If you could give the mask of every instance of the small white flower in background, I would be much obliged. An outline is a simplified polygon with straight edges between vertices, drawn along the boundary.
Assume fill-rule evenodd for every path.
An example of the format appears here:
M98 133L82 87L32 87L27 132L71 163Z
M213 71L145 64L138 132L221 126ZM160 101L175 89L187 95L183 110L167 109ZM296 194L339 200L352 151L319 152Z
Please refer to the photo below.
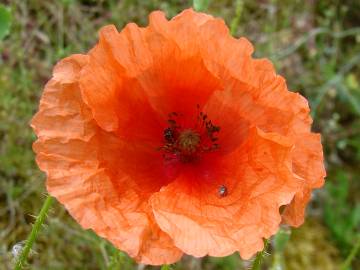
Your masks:
M16 259L21 253L24 247L26 241L22 241L17 243L12 247L12 248L11 252L14 258Z

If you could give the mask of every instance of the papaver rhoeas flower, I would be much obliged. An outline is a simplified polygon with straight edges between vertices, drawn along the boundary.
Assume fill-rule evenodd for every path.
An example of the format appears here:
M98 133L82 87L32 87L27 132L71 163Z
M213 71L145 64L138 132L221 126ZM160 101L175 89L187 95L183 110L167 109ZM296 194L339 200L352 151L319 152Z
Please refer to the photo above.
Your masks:
M263 239L275 235L281 222L297 227L304 221L304 211L312 189L322 186L325 175L320 135L310 132L311 121L307 101L301 95L288 91L285 80L276 74L272 65L267 59L252 59L253 47L245 38L236 39L231 36L223 20L190 10L186 10L171 20L166 20L163 12L153 12L149 19L149 26L142 28L130 22L120 33L111 25L101 29L99 42L87 55L73 55L60 61L55 67L52 79L47 83L40 104L40 108L31 123L39 139L34 144L38 164L47 175L47 188L50 194L56 197L85 229L91 229L140 262L153 265L176 262L184 253L196 256L226 256L238 250L245 260L263 248Z

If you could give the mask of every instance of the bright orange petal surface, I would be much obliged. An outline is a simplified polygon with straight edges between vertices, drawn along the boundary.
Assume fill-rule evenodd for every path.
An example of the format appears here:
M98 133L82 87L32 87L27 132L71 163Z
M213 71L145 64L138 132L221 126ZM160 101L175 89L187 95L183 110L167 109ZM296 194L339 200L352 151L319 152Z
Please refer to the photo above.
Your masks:
M311 132L311 119L307 102L301 95L288 91L285 79L277 75L269 59L252 59L253 47L246 38L232 38L223 20L188 9L168 21L162 12L156 11L149 16L149 26L142 28L130 22L120 33L113 25L102 27L98 44L86 55L74 55L59 62L54 69L53 77L45 87L38 112L31 123L39 139L34 144L38 166L47 173L47 190L60 201L84 228L90 228L141 263L156 265L178 261L183 252L199 257L205 255L224 256L239 251L243 258L249 258L263 248L263 238L268 238L276 233L281 222L294 226L301 225L312 190L323 185L325 174L320 136ZM280 215L280 206L285 206L284 212Z
M144 263L153 264L171 263L178 260L183 253L172 244L172 240L166 234L162 232L154 221L152 211L142 198L143 194L139 192L135 182L119 170L115 176L110 174L99 159L99 155L104 152L104 146L99 143L106 141L110 144L112 135L100 130L93 120L90 110L82 101L78 82L81 68L88 62L88 57L83 55L75 55L61 61L55 68L53 77L46 86L42 98L39 111L32 120L32 124L39 138L34 145L34 150L37 154L37 162L40 168L47 173L47 186L49 193L63 203L74 218L86 229L92 229L99 235L108 239L116 246L125 251L131 256ZM104 136L110 137L105 141Z
M263 238L267 238L277 232L281 219L278 207L289 203L301 185L302 179L295 181L291 172L291 155L292 143L283 137L272 133L265 133L254 128L248 135L244 144L221 160L221 168L214 171L211 168L199 175L186 174L178 178L172 183L150 197L156 220L162 230L168 233L174 240L175 244L186 253L199 257L204 255L223 256L239 251L243 258L248 259L256 252L263 248ZM217 192L220 185L227 185L228 195L224 197L220 197ZM192 182L187 181L188 177L192 177Z

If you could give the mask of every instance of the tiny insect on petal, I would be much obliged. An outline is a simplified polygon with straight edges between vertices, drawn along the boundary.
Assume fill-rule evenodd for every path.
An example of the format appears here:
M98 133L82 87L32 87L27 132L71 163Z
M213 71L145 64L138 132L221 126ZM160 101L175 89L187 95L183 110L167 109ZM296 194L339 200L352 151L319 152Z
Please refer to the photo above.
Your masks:
M218 195L221 197L223 197L227 196L228 192L227 187L224 185L220 185L222 186L219 186L218 191Z

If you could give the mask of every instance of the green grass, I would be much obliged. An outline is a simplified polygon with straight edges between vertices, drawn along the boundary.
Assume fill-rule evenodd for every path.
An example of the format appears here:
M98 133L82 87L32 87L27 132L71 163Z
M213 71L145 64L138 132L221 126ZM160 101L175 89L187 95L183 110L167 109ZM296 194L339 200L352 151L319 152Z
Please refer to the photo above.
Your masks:
M312 203L308 209L309 223L293 232L286 246L279 248L272 242L269 251L272 256L264 256L265 269L271 269L274 257L279 258L279 267L292 270L303 269L335 269L346 257L352 248L359 234L360 162L360 18L360 4L357 0L341 1L329 0L309 1L251 1L209 0L208 13L224 18L236 36L246 36L254 43L256 57L269 57L274 63L279 73L286 77L289 88L300 92L309 99L314 115L314 130L322 133L328 171L328 182L325 188L316 192ZM85 53L97 42L97 31L101 26L112 23L120 29L128 22L133 21L141 25L146 25L149 11L162 8L170 18L190 5L190 1L181 0L161 1L124 0L120 1L58 0L5 0L5 5L11 9L12 23L9 35L0 44L0 269L12 269L14 259L11 252L14 245L26 239L35 219L30 215L37 215L45 198L44 177L35 164L31 145L35 137L28 123L37 108L40 95L45 82L49 79L53 65L61 58L73 53ZM125 255L91 232L82 230L59 204L55 203L30 255L28 269L143 269ZM192 270L198 269L215 270L246 269L250 262L242 262L237 254L224 258L206 258L199 260L187 257L170 268ZM353 270L360 269L360 258L355 256L352 265ZM317 256L309 256L309 250L315 252Z

